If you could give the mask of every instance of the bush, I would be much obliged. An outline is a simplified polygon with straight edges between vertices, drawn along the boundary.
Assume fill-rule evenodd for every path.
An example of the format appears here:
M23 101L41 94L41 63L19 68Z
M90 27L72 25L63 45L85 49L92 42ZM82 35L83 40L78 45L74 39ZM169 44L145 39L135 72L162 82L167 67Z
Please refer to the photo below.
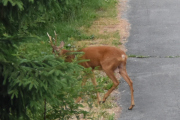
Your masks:
M57 58L53 55L46 55L37 57L28 57L31 53L23 57L16 55L17 59L14 60L9 58L13 58L16 56L11 56L11 54L5 54L10 57L3 58L7 60L3 61L1 60L1 78L0 107L1 119L12 119L22 116L27 119L32 118L30 117L37 119L38 115L42 119L43 114L44 110L44 99L49 107L47 112L47 116L52 119L65 117L69 116L72 114L86 113L77 109L79 105L74 103L74 99L78 97L79 91L78 89L80 86L81 77L78 77L80 72L82 71L82 67L77 64L73 63L66 63L61 58ZM68 108L65 113L64 107ZM41 115L38 111L41 110ZM56 115L58 110L58 116Z

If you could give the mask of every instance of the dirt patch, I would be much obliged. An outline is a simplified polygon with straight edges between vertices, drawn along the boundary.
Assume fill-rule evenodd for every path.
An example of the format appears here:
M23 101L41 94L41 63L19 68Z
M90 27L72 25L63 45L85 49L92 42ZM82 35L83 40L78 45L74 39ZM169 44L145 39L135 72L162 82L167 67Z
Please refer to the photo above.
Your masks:
M127 0L119 0L119 3L117 7L118 11L121 11L119 12L117 17L119 18L119 25L120 33L119 34L121 35L120 40L123 44L119 47L124 50L126 53L127 50L124 45L127 41L127 39L129 36L130 25L128 21L127 20L127 19L122 18L123 11L124 13L127 9Z

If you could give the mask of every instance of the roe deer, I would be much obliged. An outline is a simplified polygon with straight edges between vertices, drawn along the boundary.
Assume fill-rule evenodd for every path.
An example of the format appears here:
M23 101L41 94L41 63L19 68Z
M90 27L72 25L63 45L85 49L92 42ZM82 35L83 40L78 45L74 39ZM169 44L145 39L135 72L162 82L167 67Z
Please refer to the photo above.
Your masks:
M91 47L87 47L80 50L77 52L84 52L84 53L81 58L83 59L87 59L90 60L85 62L79 63L79 64L86 68L92 67L92 72L97 66L98 68L98 70L103 70L109 78L113 81L113 85L107 92L104 96L102 102L105 102L107 98L114 89L119 85L119 81L117 79L114 74L114 70L117 69L118 69L119 74L121 75L128 84L130 88L131 96L131 104L129 108L127 109L131 110L135 105L134 101L134 97L133 92L134 92L133 87L133 83L131 79L129 77L126 70L126 66L127 56L125 52L115 47L109 46L89 46ZM70 54L67 55L67 53L75 52L74 51L70 51L68 50L62 49L64 45L64 42L62 41L59 46L56 46L57 40L57 35L55 31L55 46L53 43L50 35L47 32L48 38L49 36L50 43L53 49L53 53L57 52L59 56L64 55L66 56L65 59L66 62L72 62L72 59L74 59L76 55ZM97 86L96 80L94 74L93 75L92 82L94 86ZM99 104L101 101L99 93L97 91L97 96ZM78 102L83 98L80 97L75 101ZM83 86L86 83L82 83Z

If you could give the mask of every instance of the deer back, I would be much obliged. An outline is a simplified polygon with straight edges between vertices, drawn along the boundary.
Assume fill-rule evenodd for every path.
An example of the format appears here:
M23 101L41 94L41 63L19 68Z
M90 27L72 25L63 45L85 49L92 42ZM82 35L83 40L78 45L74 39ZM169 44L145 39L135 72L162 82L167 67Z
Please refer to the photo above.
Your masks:
M90 61L83 62L79 64L83 66L86 68L90 67L94 69L95 67L99 67L100 70L102 67L102 65L105 61L108 64L112 62L118 63L116 67L116 64L114 64L116 68L117 66L121 63L126 62L127 57L124 51L121 50L115 47L107 46L90 46L92 47L87 47L83 49L78 51L79 52L84 52L84 54L81 58L81 59L85 59ZM70 58L71 59L74 59L74 57L75 56L71 55L68 57L67 55L66 60L67 62L71 62ZM67 51L63 50L62 54L65 54L66 53L71 51Z

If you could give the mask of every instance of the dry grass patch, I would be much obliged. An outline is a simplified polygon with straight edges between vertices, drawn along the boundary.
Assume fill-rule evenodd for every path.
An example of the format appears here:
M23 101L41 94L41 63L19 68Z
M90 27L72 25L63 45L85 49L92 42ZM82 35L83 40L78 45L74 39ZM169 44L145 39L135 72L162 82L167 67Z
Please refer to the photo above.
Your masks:
M108 45L115 46L125 51L126 51L126 48L124 46L124 45L127 41L128 36L129 38L129 32L130 26L127 20L122 18L122 13L127 9L126 0L119 0L119 1L116 7L116 11L112 10L108 10L111 12L107 12L103 13L103 12L100 13L102 17L101 17L95 21L93 23L89 28L85 27L81 27L80 30L84 32L87 36L92 36L95 38L91 39L87 39L80 41L76 42L76 46L80 47L85 47L91 45ZM110 15L109 15L106 13L113 14L114 12L114 16Z
M94 39L86 40L80 41L75 44L78 46L84 46L85 43L87 46L92 45L117 45L122 43L119 41L120 37L119 31L120 32L119 26L118 24L119 22L117 18L101 18L97 20L96 20L90 28L86 28L82 27L80 28L82 32L83 30L85 35L86 34L88 36L94 36ZM114 42L117 41L119 42Z

